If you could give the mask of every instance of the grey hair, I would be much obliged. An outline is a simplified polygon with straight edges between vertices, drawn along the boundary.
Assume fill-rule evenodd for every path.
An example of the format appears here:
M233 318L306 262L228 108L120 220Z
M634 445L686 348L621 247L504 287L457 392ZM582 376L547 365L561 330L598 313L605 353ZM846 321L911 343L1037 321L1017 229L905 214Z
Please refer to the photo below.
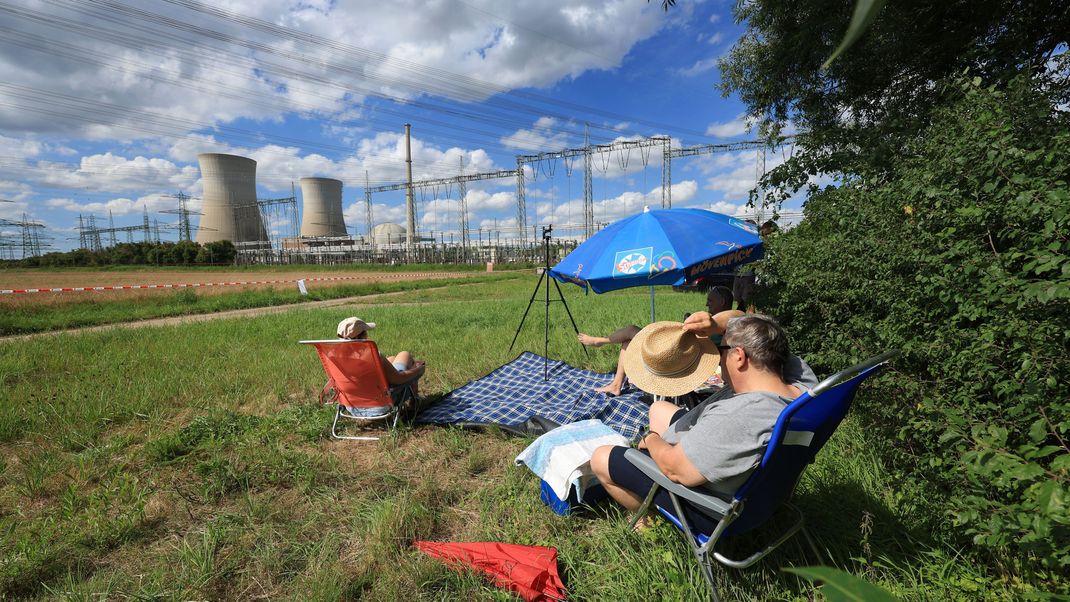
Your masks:
M786 334L783 329L772 317L762 314L747 314L730 319L723 339L726 345L742 347L753 364L758 368L778 375L782 374L789 352Z

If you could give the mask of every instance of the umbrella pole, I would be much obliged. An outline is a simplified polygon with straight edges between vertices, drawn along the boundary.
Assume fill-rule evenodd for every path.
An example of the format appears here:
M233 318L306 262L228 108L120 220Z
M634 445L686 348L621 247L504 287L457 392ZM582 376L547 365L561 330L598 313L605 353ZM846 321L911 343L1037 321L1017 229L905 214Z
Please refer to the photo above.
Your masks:
M654 323L656 321L655 316L655 291L654 286L650 286L650 302L651 314L650 323Z

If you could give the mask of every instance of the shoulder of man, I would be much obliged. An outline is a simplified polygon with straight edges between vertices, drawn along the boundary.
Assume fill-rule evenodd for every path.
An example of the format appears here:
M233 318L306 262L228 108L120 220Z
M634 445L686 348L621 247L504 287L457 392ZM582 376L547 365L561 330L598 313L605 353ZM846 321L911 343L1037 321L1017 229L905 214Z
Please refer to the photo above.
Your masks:
M751 391L753 392L737 393L715 399L710 399L705 402L705 406L702 411L702 415L716 415L724 417L739 418L744 418L748 411L756 407L771 405L783 407L783 403L777 395L764 391Z
M801 357L791 354L787 359L785 363L782 375L785 383L801 386L809 390L816 386L820 381L810 366L801 358Z

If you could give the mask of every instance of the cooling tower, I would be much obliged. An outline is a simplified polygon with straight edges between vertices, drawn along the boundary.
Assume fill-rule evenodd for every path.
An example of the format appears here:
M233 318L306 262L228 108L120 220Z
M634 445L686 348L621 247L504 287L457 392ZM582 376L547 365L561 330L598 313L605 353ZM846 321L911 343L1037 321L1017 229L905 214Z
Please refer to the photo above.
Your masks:
M258 241L267 241L268 237L257 205L255 178L257 161L239 156L215 153L203 153L198 155L203 185L203 198L202 215L195 242L204 243L222 240L229 240L235 243Z
M300 237L337 236L346 236L347 233L342 214L342 182L335 179L312 177L301 177L300 182L303 200L303 211Z

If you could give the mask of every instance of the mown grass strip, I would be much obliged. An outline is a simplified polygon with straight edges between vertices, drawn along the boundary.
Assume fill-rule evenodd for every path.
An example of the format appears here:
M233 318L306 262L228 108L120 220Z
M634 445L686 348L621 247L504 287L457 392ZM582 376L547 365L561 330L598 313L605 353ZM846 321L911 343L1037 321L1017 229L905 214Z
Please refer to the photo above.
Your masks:
M303 297L293 286L282 289L270 288L218 294L199 294L192 289L135 298L102 301L94 299L91 293L75 293L86 295L81 302L54 306L26 303L7 306L0 315L0 336L16 335L165 317L211 313L230 310L295 304L315 301L484 282L494 282L517 278L518 274L502 273L459 278L354 284L315 288Z

